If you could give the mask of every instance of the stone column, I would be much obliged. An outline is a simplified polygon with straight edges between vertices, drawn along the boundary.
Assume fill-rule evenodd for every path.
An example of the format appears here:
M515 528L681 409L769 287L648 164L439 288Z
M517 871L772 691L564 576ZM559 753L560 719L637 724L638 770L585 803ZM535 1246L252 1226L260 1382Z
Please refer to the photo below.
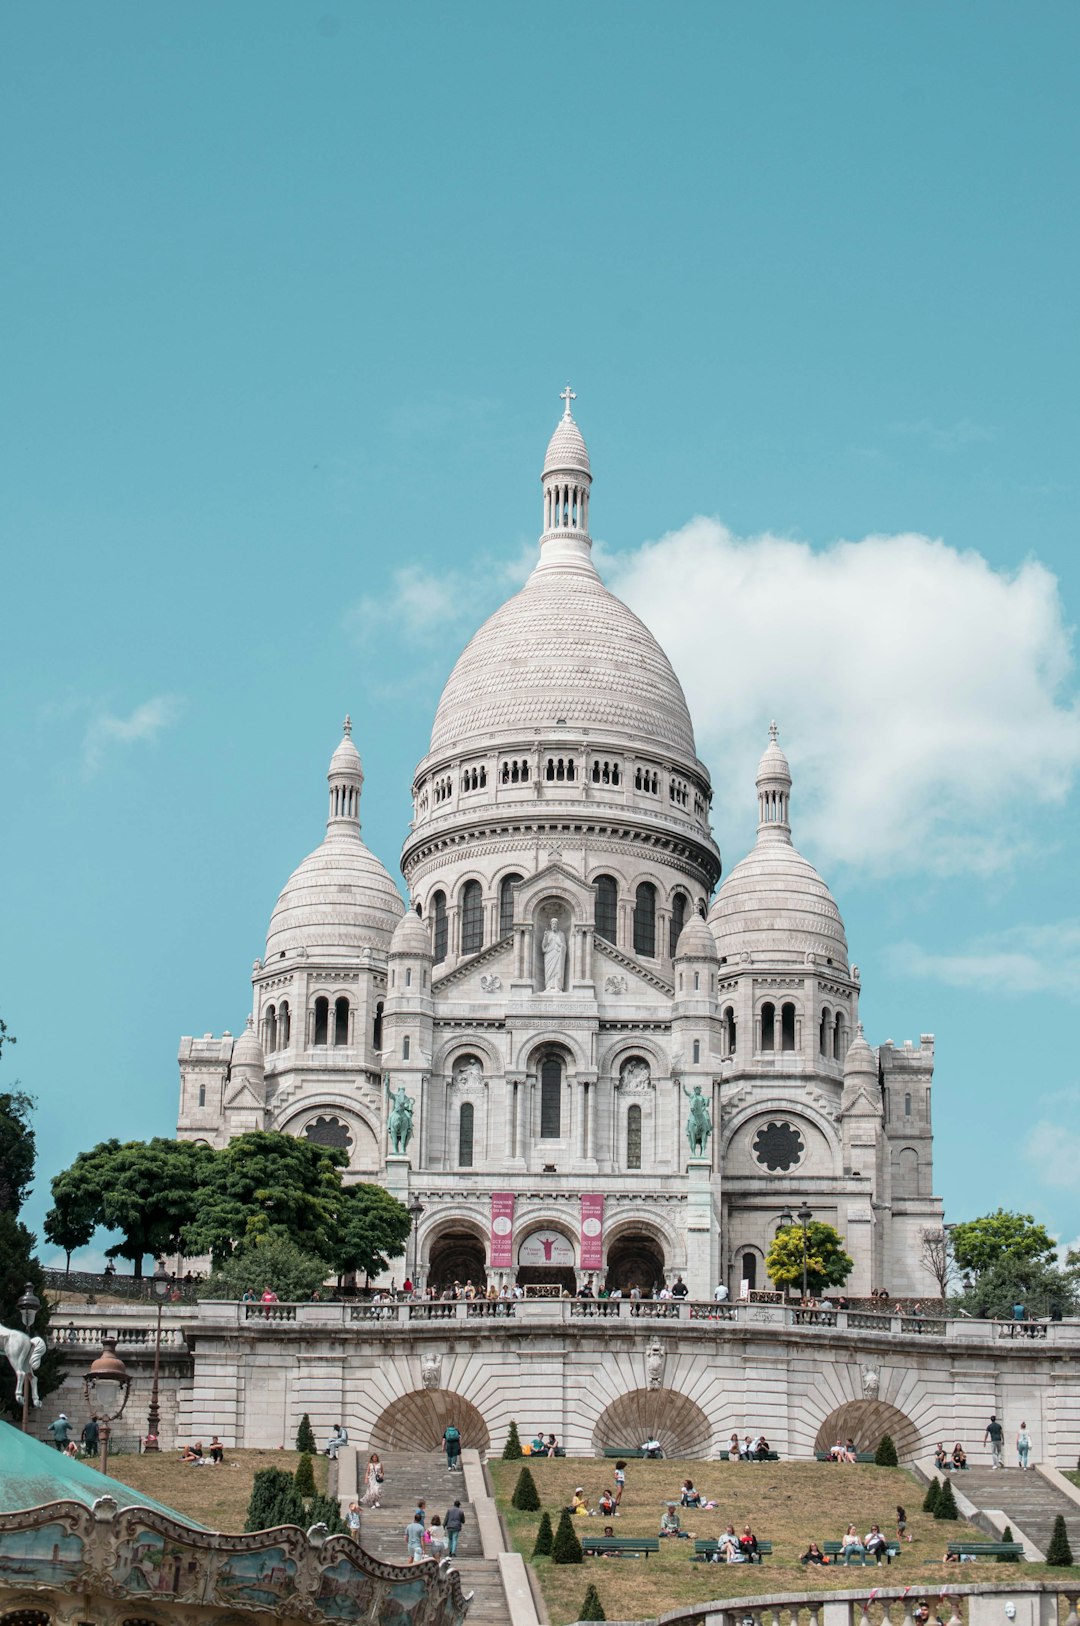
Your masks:
M717 1228L715 1220L711 1184L712 1176L711 1159L707 1158L689 1158L687 1170L686 1244L687 1248L687 1270L685 1279L692 1299L710 1299L715 1285L716 1264L714 1258Z

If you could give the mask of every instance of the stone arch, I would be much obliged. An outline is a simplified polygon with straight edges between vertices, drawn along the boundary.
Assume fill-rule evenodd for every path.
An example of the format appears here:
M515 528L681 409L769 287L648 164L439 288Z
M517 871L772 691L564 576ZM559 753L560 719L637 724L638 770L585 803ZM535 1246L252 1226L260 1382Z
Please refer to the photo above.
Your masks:
M654 1080L668 1077L670 1072L670 1060L660 1045L646 1034L624 1033L616 1035L614 1043L604 1052L600 1068L614 1080L618 1080L622 1064L628 1059L636 1055L641 1055L649 1061Z
M666 1221L651 1213L630 1211L621 1213L605 1229L605 1242L608 1247L628 1232L642 1233L651 1237L657 1243L668 1259L681 1265L683 1258L683 1251L679 1237L675 1231Z
M421 1229L418 1240L422 1281L439 1291L457 1281L464 1285L470 1279L477 1288L487 1281L487 1234L481 1223L473 1217L464 1215L451 1216L442 1212L426 1233Z
M474 1053L483 1060L485 1076L489 1078L502 1076L502 1058L497 1048L485 1037L479 1034L455 1032L440 1045L433 1058L431 1066L432 1075L436 1077L443 1075L448 1081L452 1073L454 1062L461 1056Z
M621 1396L602 1411L594 1426L592 1440L594 1451L598 1454L623 1447L639 1447L645 1439L656 1437L668 1457L704 1457L709 1454L712 1426L704 1410L687 1396L671 1389L636 1389Z
M891 1435L901 1461L913 1460L919 1456L922 1445L919 1429L900 1409L882 1400L864 1398L843 1403L829 1414L819 1427L815 1440L815 1451L828 1451L838 1439L853 1438L858 1452L875 1452L883 1434Z
M304 1104L291 1110L283 1121L273 1127L298 1138L303 1136L307 1125L321 1117L339 1119L351 1132L352 1142L346 1171L373 1172L379 1169L381 1162L380 1138L377 1129L357 1106L355 1100L330 1090L307 1098Z
M459 1429L462 1447L486 1451L490 1446L490 1433L479 1410L460 1395L445 1389L422 1389L405 1393L383 1410L371 1428L369 1446L374 1451L438 1451L444 1430L451 1422Z
M580 1038L573 1031L551 1030L535 1031L524 1034L511 1071L523 1073L536 1071L545 1051L557 1051L566 1055L568 1076L576 1076L577 1071L591 1073L589 1058Z

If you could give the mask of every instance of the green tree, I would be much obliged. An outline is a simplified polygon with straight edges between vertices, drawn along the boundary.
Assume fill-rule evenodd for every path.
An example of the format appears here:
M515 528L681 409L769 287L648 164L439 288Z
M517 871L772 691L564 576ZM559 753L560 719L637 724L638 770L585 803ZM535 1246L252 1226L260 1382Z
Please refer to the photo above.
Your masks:
M808 1291L818 1296L825 1287L843 1285L854 1266L854 1262L844 1249L844 1238L831 1226L821 1221L810 1221L806 1228L806 1268ZM803 1276L803 1226L794 1225L777 1232L768 1252L765 1265L767 1274L777 1287L801 1285Z
M380 1275L391 1261L404 1255L411 1228L411 1218L406 1208L382 1187L374 1184L361 1183L341 1188L338 1194L332 1246L332 1263L339 1276L352 1270L369 1277Z
M303 1501L296 1489L293 1475L284 1470L269 1467L255 1474L244 1530L249 1532L274 1528L286 1524L295 1524L306 1528L306 1515Z
M306 1499L313 1497L316 1493L313 1458L311 1454L304 1452L301 1456L294 1475L294 1481L295 1487L300 1496Z
M999 1208L991 1214L954 1225L951 1232L953 1256L959 1268L977 1277L1005 1260L1030 1262L1050 1259L1055 1254L1055 1243L1043 1226L1035 1222L1032 1215L1011 1212Z
M950 1479L946 1476L941 1485L939 1495L934 1510L935 1520L958 1521L959 1515Z
M511 1420L507 1437L502 1453L502 1460L519 1460L523 1454L519 1437L516 1420Z
M18 1214L29 1192L33 1180L36 1152L35 1134L32 1124L33 1099L24 1092L17 1089L0 1093L0 1212Z
M98 1222L99 1199L96 1192L68 1180L59 1186L53 1181L54 1204L45 1217L43 1233L47 1241L64 1250L66 1257L65 1272L70 1273L71 1256L74 1251L85 1246L91 1241Z
M1050 1541L1047 1551L1046 1560L1048 1566L1061 1567L1072 1567L1073 1559L1063 1514L1058 1514L1055 1518Z
M300 1452L314 1454L317 1449L317 1444L308 1413L305 1412L301 1418L296 1439L296 1449Z
M923 1512L934 1513L941 1493L941 1485L939 1479L935 1476L928 1485L922 1506Z
M984 1270L966 1290L952 1299L953 1306L976 1316L1011 1319L1014 1304L1022 1304L1029 1314L1037 1317L1048 1316L1056 1311L1063 1315L1072 1314L1078 1303L1077 1280L1068 1267L1064 1270L1049 1260L1015 1258L1006 1256Z
M35 1143L31 1119L32 1099L22 1092L14 1090L0 1094L0 1324L21 1329L22 1321L17 1305L28 1284L41 1305L30 1333L48 1339L49 1309L44 1275L35 1252L35 1237L17 1216L33 1180ZM39 1395L43 1398L57 1388L63 1379L61 1356L57 1351L46 1352L37 1375ZM0 1410L15 1418L21 1418L21 1406L15 1406L15 1377L8 1363L0 1358ZM0 1045L13 1042L0 1019Z
M887 1433L882 1436L875 1454L875 1465L889 1467L895 1467L899 1465L896 1447L890 1435Z
M288 1239L276 1234L247 1241L200 1285L198 1292L201 1299L239 1300L248 1289L258 1295L268 1284L282 1301L305 1301L325 1282L328 1267L324 1259L305 1253Z
M579 1620L590 1622L606 1621L607 1618L596 1588L594 1584L590 1583L587 1589L579 1614Z
M57 1237L74 1215L121 1234L122 1240L106 1250L109 1256L131 1260L136 1277L142 1275L144 1257L181 1251L186 1228L193 1222L200 1203L200 1185L216 1154L202 1144L158 1138L145 1142L121 1143L114 1138L78 1155L70 1168L55 1177L52 1183L54 1206L46 1220L47 1229Z
M1006 1525L1002 1531L1000 1539L1004 1543L1013 1543L1015 1539L1010 1525ZM1020 1560L1014 1555L998 1555L997 1560L998 1563L1015 1563Z
M581 1564L583 1560L583 1551L573 1524L573 1519L568 1509L563 1508L553 1543L552 1554L553 1562L557 1564Z
M530 1470L527 1466L522 1466L511 1500L511 1505L520 1511L532 1512L540 1510L541 1504L536 1485Z
M269 1131L254 1131L238 1136L212 1158L204 1172L197 1214L186 1230L188 1252L209 1251L217 1268L242 1245L276 1236L290 1238L303 1253L318 1257L329 1266L334 1254L333 1236L341 1193L340 1167L346 1160L342 1149L323 1147L307 1139Z
M533 1557L550 1556L552 1552L553 1542L553 1533L550 1515L545 1509L541 1517L532 1554Z
M309 1526L320 1523L325 1524L329 1535L342 1534L347 1533L347 1526L341 1516L338 1502L334 1499L317 1492L308 1505L307 1519Z

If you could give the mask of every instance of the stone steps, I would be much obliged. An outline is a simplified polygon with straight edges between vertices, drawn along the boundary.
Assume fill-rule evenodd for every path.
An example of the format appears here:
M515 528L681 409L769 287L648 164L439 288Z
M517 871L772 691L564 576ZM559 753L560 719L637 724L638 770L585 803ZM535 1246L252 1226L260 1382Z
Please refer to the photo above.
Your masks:
M1080 1510L1069 1498L1031 1469L1025 1472L1016 1467L997 1469L976 1466L951 1476L954 1486L979 1508L999 1509L1010 1522L1021 1529L1045 1552L1049 1542L1055 1517L1059 1513L1064 1514L1071 1543L1076 1540L1080 1551Z

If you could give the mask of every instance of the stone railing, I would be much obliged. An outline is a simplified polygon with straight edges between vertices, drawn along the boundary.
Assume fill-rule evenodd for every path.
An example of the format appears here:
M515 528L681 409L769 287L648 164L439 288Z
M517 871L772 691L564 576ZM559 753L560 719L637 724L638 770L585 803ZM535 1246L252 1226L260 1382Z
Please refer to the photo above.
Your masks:
M754 1596L696 1604L664 1613L662 1626L869 1626L872 1621L885 1626L913 1626L915 1606L921 1593L931 1604L931 1617L951 1626L1000 1626L1000 1622L1015 1620L1017 1626L1034 1626L1041 1621L1061 1621L1063 1626L1080 1626L1077 1607L1080 1584L1023 1579L1022 1571L1013 1570L1013 1582L946 1585L928 1581L925 1588L874 1587L813 1594L809 1592Z
M108 1324L107 1319L94 1325L63 1323L51 1326L49 1332L49 1347L59 1349L81 1347L100 1350L103 1333L114 1338L118 1349L131 1348L153 1348L156 1341L156 1326L154 1322L143 1325ZM187 1347L183 1329L162 1324L161 1350L183 1350Z

